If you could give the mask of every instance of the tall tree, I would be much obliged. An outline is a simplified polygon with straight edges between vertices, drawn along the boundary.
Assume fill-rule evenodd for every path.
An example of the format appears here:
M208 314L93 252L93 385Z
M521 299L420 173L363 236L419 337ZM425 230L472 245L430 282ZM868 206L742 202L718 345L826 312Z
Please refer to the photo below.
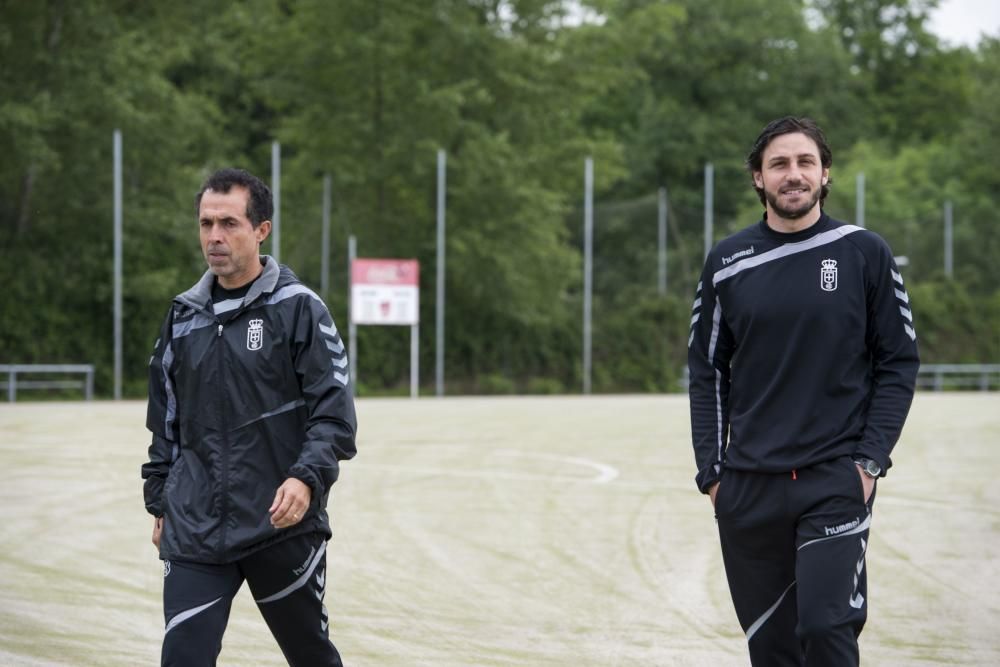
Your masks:
M218 111L206 96L181 92L169 77L179 63L189 57L194 32L182 29L197 12L189 8L164 9L108 0L83 3L5 3L0 31L0 56L6 65L0 83L0 143L5 155L0 174L0 227L5 231L0 242L0 279L9 286L0 302L0 317L19 324L0 330L0 351L9 360L23 362L95 362L98 367L98 390L110 386L112 346L111 271L112 258L111 131L121 129L124 135L125 191L125 360L138 386L155 327L175 284L176 266L150 271L158 258L183 248L181 257L197 258L191 227L180 227L179 220L190 225L190 183L198 177L197 164L219 144L211 125Z
M838 32L843 45L851 55L855 70L865 79L868 89L867 96L872 112L873 129L897 146L909 141L925 141L943 135L950 119L965 112L969 90L962 70L965 60L960 52L942 50L938 40L928 29L929 14L939 5L939 0L814 0L814 6L824 24Z
M586 136L577 122L590 87L586 63L564 57L556 24L560 2L483 3L439 0L427 11L417 11L409 3L379 0L330 4L310 2L285 3L286 15L258 37L269 45L268 55L257 62L257 86L281 120L275 132L292 147L289 174L297 182L314 184L301 190L304 198L317 202L316 188L321 172L333 174L338 213L357 237L362 255L417 256L424 266L425 294L433 293L435 152L442 147L448 154L447 328L450 369L473 376L499 366L513 373L528 373L543 354L511 354L547 348L553 329L563 326L566 298L576 281L574 252L566 244L563 217L567 209L567 192L579 191L583 157L590 151L614 165L617 156L615 142ZM400 377L405 355L395 354L395 362L386 355L383 375ZM303 230L292 242L300 248L315 248L316 231ZM423 298L424 322L433 322L434 299ZM388 345L387 334L365 332L369 339Z

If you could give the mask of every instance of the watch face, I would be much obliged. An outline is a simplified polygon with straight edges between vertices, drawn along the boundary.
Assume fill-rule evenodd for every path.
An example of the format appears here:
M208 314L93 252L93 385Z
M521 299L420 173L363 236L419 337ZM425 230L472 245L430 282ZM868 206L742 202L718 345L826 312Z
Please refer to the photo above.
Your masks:
M875 478L879 477L882 470L880 465L875 461L871 459L862 459L864 458L855 460L856 464L861 467L863 472L870 477Z

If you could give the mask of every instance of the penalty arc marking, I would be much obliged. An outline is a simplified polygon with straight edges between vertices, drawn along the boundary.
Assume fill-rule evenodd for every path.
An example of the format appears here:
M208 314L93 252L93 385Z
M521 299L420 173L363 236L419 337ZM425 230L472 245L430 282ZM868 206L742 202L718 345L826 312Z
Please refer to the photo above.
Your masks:
M613 466L586 458L578 457L538 454L506 450L499 450L492 453L502 456L549 461L592 470L595 474L585 476L559 474L551 475L506 469L479 469L453 468L429 466L352 462L350 467L423 475L438 475L448 477L498 479L506 480L604 484L611 482L619 476L619 470Z

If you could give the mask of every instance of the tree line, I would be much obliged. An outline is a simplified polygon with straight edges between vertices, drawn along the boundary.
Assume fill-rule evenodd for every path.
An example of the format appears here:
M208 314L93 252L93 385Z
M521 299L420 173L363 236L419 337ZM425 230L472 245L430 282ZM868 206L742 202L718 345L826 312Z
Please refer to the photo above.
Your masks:
M421 368L434 368L435 152L448 154L446 368L448 392L574 392L581 386L583 160L590 156L596 165L593 391L675 391L684 368L689 310L702 261L703 166L714 165L716 239L759 220L761 209L742 161L765 122L785 114L810 115L824 127L834 151L833 188L825 208L839 220L855 220L855 174L865 173L865 221L910 262L905 268L924 362L995 362L1000 360L1000 234L995 233L1000 174L1000 38L986 36L975 49L942 44L927 28L935 0L583 0L574 3L550 0L264 0L158 3L0 0L0 230L0 321L0 363L96 363L98 393L110 394L112 382L112 130L124 134L124 375L126 396L143 396L148 355L171 297L191 285L205 268L198 245L193 197L205 176L219 166L241 165L269 181L271 142L282 143L282 258L307 284L319 289L322 182L327 173L333 181L332 287L325 297L342 329L347 325L346 238L355 235L360 257L416 257L422 264ZM361 394L406 392L409 333L391 327L360 327ZM656 191L669 191L668 291L659 294L656 277ZM946 201L954 210L954 276L943 275L942 218Z

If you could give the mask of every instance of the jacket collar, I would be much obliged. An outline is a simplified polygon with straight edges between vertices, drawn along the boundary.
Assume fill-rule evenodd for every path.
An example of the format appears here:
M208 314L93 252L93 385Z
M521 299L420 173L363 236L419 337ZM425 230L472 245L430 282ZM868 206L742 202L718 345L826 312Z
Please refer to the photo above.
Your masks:
M198 282L186 291L176 295L175 300L197 309L212 313L212 298L211 294L215 279L214 273L207 269ZM269 255L261 255L260 260L263 265L263 270L243 299L243 303L241 307L252 302L263 294L272 294L277 285L280 274L280 268L277 262Z
M253 284L244 299L244 304L251 303L263 294L270 294L274 292L278 282L280 274L280 266L270 255L261 255L261 261L263 265L263 272Z

